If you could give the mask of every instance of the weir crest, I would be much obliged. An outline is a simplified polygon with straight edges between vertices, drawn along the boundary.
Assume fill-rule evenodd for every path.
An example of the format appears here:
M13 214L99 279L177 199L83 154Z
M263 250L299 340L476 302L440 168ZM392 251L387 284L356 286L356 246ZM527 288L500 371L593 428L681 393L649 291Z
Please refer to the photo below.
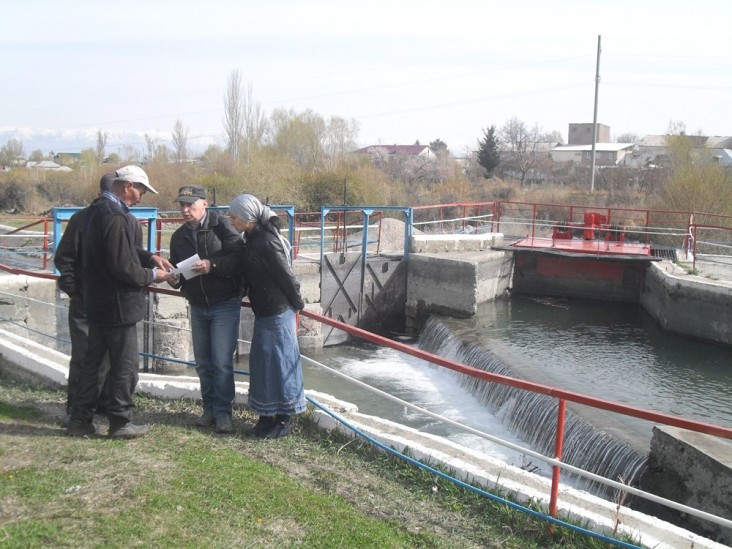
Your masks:
M456 373L462 385L472 394L515 435L524 441L534 450L549 456L554 454L557 420L557 399L544 395ZM569 464L604 477L635 486L647 465L647 457L589 422L570 410L566 412L562 461ZM491 373L516 378L521 378L488 350L471 343L460 341L437 317L433 316L426 321L417 343L421 349ZM571 480L578 487L604 498L613 498L613 491L598 483L564 472L563 477Z

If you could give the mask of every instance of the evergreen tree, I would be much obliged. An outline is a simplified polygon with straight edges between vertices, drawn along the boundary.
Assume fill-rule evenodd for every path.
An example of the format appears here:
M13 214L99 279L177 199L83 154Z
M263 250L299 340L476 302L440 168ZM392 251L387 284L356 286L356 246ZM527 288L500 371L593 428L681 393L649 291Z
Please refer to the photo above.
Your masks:
M448 145L439 138L429 143L429 149L434 153L436 157L441 158L445 158L448 154Z
M477 157L479 165L483 167L486 171L486 178L490 177L493 171L501 162L498 141L494 124L484 131L484 137L478 141L479 148Z

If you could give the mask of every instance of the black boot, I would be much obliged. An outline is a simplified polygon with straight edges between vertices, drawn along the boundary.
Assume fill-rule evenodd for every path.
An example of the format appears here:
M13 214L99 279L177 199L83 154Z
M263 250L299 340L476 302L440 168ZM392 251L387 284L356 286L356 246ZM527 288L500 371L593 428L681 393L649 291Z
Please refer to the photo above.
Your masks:
M251 428L246 431L247 435L263 438L266 434L272 428L275 423L275 418L272 416L260 416L258 422Z
M264 438L271 439L280 438L289 435L292 429L291 415L279 414L275 416L275 422L271 428L264 436Z

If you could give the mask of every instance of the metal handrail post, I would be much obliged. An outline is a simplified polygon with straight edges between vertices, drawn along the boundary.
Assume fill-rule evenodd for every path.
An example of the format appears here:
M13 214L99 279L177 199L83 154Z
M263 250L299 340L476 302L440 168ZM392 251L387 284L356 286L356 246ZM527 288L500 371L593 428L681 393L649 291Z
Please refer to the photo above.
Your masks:
M49 219L44 216L43 221L44 228L43 249L43 269L46 270L48 263L48 253L49 237L48 233L49 225Z
M563 443L566 414L566 400L560 398L558 404L557 424L556 433L554 458L561 461L563 450ZM551 516L557 518L557 509L558 495L560 484L561 468L555 464L552 468L552 481L549 510ZM548 527L549 535L553 534L553 525L551 522Z

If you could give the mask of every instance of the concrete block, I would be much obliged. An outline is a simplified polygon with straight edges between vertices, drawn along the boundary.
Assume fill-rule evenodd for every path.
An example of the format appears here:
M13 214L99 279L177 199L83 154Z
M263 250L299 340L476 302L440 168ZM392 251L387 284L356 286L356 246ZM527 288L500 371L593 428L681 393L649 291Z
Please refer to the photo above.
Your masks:
M732 520L732 442L723 439L670 426L655 426L653 430L648 468L641 481L641 488L670 500ZM650 503L645 503L641 510L653 513L662 519L725 544L732 544L732 530L702 519Z
M488 250L495 246L501 245L503 241L503 233L484 233L482 234L464 234L457 235L451 234L418 234L410 236L410 253L451 253L472 252Z
M300 284L300 293L305 303L319 303L321 300L321 271L319 261L306 260L295 260L293 263L293 273Z
M507 291L511 280L512 262L510 253L499 251L482 251L447 254L430 253L426 254L411 254L408 264L406 308L405 312L407 333L417 332L426 317L432 313L460 316L471 316L476 313L478 304L494 299Z
M642 306L665 330L719 343L732 346L732 285L708 280L703 277L690 275L679 267L668 261L652 263L647 269L644 287L640 297Z

